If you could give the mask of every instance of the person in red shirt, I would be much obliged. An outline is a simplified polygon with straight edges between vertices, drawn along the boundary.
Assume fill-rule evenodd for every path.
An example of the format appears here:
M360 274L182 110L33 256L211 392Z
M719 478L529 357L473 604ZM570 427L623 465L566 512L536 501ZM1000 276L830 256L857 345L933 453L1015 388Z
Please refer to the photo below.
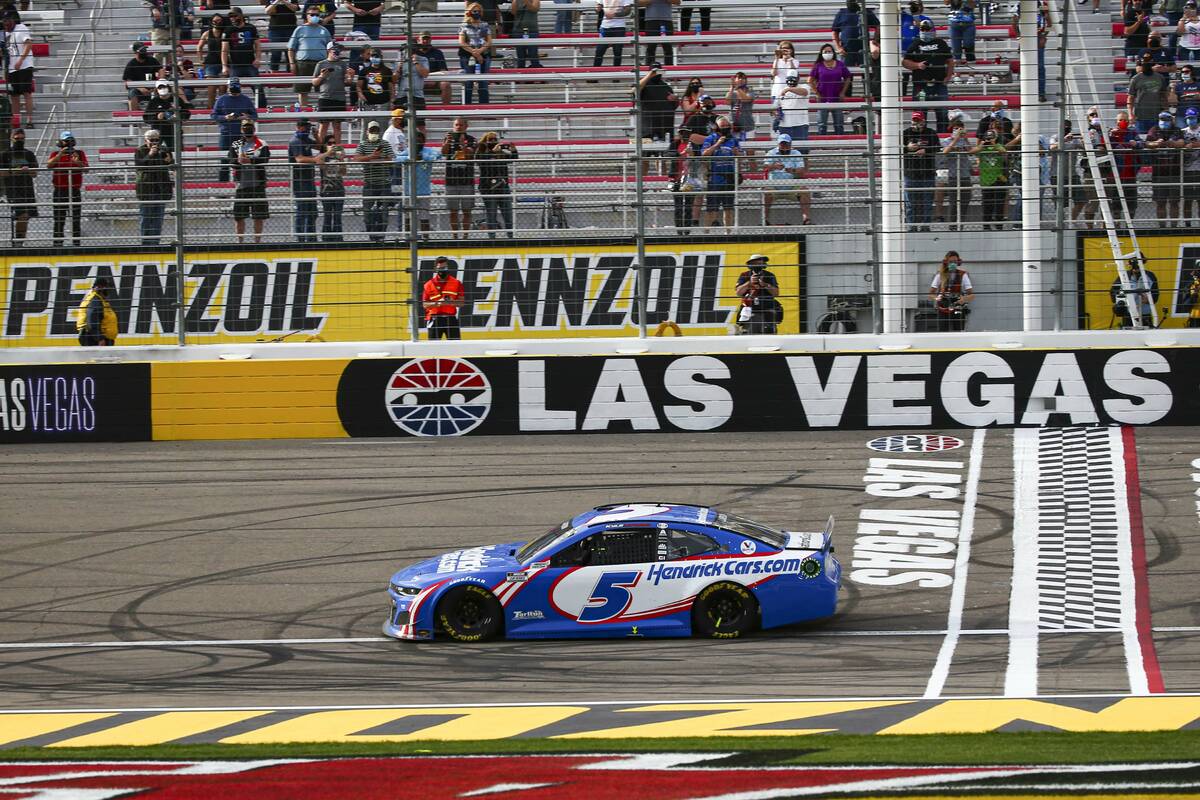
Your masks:
M429 341L441 338L456 340L462 339L458 311L464 300L463 284L452 274L453 267L447 257L439 256L435 261L435 275L424 284L422 298Z
M72 226L74 245L79 246L81 242L81 222L82 202L81 189L83 181L83 174L88 168L88 159L84 152L76 148L76 141L71 131L63 130L58 143L58 149L47 159L47 166L52 170L54 232L53 245L57 247L62 245L66 218L69 210L72 220Z

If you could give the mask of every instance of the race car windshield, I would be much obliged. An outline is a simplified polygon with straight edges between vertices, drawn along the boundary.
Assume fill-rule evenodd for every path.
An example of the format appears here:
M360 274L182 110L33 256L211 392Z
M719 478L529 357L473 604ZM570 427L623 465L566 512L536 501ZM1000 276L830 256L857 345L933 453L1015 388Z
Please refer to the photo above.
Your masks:
M517 561L523 563L534 555L547 547L556 539L571 529L571 520L569 519L554 527L542 535L524 545L515 555Z
M788 540L786 535L773 529L735 514L721 512L717 516L715 524L719 527L749 538L753 538L764 542L778 549L784 549Z

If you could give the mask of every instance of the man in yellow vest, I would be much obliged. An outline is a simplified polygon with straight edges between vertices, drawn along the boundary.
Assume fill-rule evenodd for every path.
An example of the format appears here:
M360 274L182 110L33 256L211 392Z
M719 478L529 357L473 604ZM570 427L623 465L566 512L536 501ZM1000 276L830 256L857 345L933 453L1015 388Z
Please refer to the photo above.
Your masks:
M101 276L96 279L92 288L85 296L77 311L77 329L81 346L113 346L118 333L118 319L107 297L113 287L112 278Z

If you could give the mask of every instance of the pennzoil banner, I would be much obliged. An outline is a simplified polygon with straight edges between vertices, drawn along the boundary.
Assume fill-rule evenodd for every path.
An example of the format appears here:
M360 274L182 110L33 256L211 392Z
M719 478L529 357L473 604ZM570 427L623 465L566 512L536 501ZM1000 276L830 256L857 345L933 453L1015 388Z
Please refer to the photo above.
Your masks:
M217 343L286 340L358 341L408 339L412 281L407 250L298 250L194 253L185 261L182 317L188 343ZM635 249L631 247L562 246L512 249L452 248L422 252L418 271L422 283L431 276L435 256L445 255L453 261L467 293L461 316L464 338L621 336L637 334ZM116 287L111 299L119 319L121 345L173 344L179 342L176 276L172 254L110 254L0 259L0 346L65 346L76 342L75 311L96 277L111 276ZM780 283L784 318L779 333L799 333L801 326L799 297L803 290L802 244L774 243L674 247L647 246L647 319L651 327L670 320L690 335L731 333L739 302L733 288L751 253L766 254Z
M1200 281L1200 233L1177 235L1138 235L1137 246L1146 258L1146 267L1158 280L1159 295L1155 308L1161 328L1186 327L1196 297L1189 292L1195 282ZM1114 313L1110 291L1117 274L1112 250L1106 237L1093 235L1082 237L1082 285L1084 293L1082 307L1087 316L1082 328L1103 329L1119 327L1120 320ZM1133 246L1128 238L1120 238L1122 252L1132 252Z

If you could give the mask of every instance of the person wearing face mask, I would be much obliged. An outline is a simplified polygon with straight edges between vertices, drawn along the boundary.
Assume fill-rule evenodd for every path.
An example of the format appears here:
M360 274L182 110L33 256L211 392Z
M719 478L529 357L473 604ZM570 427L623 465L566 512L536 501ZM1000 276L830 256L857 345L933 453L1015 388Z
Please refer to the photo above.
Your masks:
M38 216L37 196L34 182L37 175L38 161L35 154L25 147L25 132L20 127L12 130L9 150L0 151L0 174L5 195L9 205L12 226L10 235L12 244L16 248L24 243L27 233L29 220Z
M1192 226L1195 220L1200 218L1200 109L1189 107L1184 111L1185 123L1183 131L1183 169L1181 211L1181 220L1188 226Z
M937 36L932 21L926 20L919 23L918 37L905 51L901 66L913 71L914 92L913 99L917 100L921 97L933 101L945 101L949 99L947 82L953 77L955 64L950 46L941 37ZM947 108L936 107L937 131L946 132L948 125Z
M1200 107L1200 84L1195 77L1194 66L1185 63L1180 70L1178 79L1168 93L1167 105L1177 107L1176 127L1181 129L1185 125L1184 112L1189 107Z
M113 346L119 332L119 320L108 298L114 288L112 278L104 275L96 277L91 290L84 297L80 305L76 310L76 327L80 345L85 347L98 346Z
M376 41L380 38L382 26L381 20L384 9L384 0L343 0L342 7L353 14L352 32L360 33L372 41ZM362 50L356 49L351 51L350 64L354 67L358 66L362 58Z
M226 93L218 98L209 115L218 125L218 149L227 152L240 133L243 121L253 121L257 119L257 109L252 99L242 94L240 80L236 78L230 78L226 85ZM217 181L226 183L229 179L229 168L227 163L220 168Z
M932 20L924 14L923 3L918 0L908 3L908 8L902 8L900 28L901 35L900 52L904 54L918 37L919 27L922 22L927 21L932 24ZM901 96L909 95L909 86L911 78L911 73L905 70L902 74Z
M363 207L365 228L372 242L383 242L390 214L391 202L391 167L396 155L382 135L382 128L377 120L372 120L367 125L364 139L360 142L351 160L363 164Z
M599 34L601 38L610 38L623 39L626 35L626 19L631 12L633 5L633 0L602 0L597 6L597 12L600 19L599 26ZM620 66L623 49L623 44L600 44L596 48L593 60L593 68L602 66L605 52L611 47L613 54L613 66Z
M686 116L683 122L683 126L688 128L690 132L701 137L701 141L717 129L717 116L715 110L715 102L709 94L701 94L699 98L700 106L698 110Z
M1157 116L1166 107L1169 84L1167 77L1154 71L1154 62L1148 57L1141 61L1138 74L1131 79L1128 86L1127 101L1127 113L1135 122L1137 133L1145 134L1156 124Z
M962 259L956 251L950 250L945 255L940 268L931 283L928 296L938 314L938 331L965 331L967 317L970 312L969 303L974 300L973 286L970 276L966 270L962 268Z
M270 217L266 194L267 182L266 165L271 156L269 146L255 134L255 124L247 119L241 123L239 138L233 142L226 159L233 165L233 177L236 185L233 208L233 215L238 244L243 243L245 234L245 220L252 217L254 230L254 242L261 243L264 221Z
M1175 124L1169 111L1160 112L1158 123L1146 137L1146 148L1151 154L1153 197L1156 205L1157 219L1161 224L1173 224L1179 217L1182 171L1182 150L1184 143L1183 134Z
M309 5L305 10L305 23L296 27L288 41L288 58L291 70L298 78L307 78L296 83L294 89L297 95L297 105L303 108L307 103L307 95L313 89L311 79L315 72L317 65L324 59L328 46L332 41L332 35L321 23L322 18L319 9Z
M260 4L265 6L268 19L268 41L274 43L288 43L297 26L297 14L300 10L299 0L259 0ZM278 71L285 52L283 49L275 49L270 52L269 59L269 69L273 72Z
M427 146L425 132L418 129L416 136L415 193L415 205L418 223L422 231L426 233L430 232L432 219L431 206L433 162L441 160L441 152L436 148ZM414 196L409 187L410 171L406 163L410 157L409 149L405 148L397 151L395 166L403 176L403 195L407 204ZM397 230L403 231L408 223L408 216L402 209Z
M328 151L320 149L318 143L311 135L311 122L301 117L296 124L296 130L288 145L288 158L293 196L295 202L294 231L298 242L313 242L317 241L316 224L318 214L316 182L316 170L323 162Z
M225 20L222 14L214 14L209 19L208 27L203 32L196 46L196 53L202 64L204 78L218 78L223 76L222 59L222 43L224 35ZM218 86L209 86L207 90L208 107L212 107L216 101Z
M1122 330L1134 327L1129 306L1138 307L1141 327L1153 327L1153 307L1159 302L1160 290L1157 277L1151 270L1143 268L1144 256L1139 255L1129 259L1127 263L1126 276L1127 282L1123 287L1120 275L1114 280L1110 288L1110 298L1113 304L1114 318L1119 318Z
M852 81L852 76L845 63L837 60L833 45L826 44L821 47L819 54L809 73L809 87L817 94L819 103L844 103L848 98ZM818 133L824 136L827 132L828 120L832 117L835 135L844 135L844 112L839 109L822 108L818 112Z
M1153 10L1153 0L1123 0L1122 13L1124 42L1124 53L1127 58L1136 59L1141 51L1147 47L1148 37L1151 29L1150 16Z
M162 137L158 129L152 128L144 133L144 143L135 151L134 162L136 171L135 194L138 204L141 244L151 246L158 245L163 225L166 203L173 195L173 183L171 167L174 162L171 151L163 145Z
M753 105L757 95L750 89L747 77L744 72L737 72L731 80L730 88L725 98L730 107L729 115L733 125L733 130L739 141L743 142L754 134L754 110Z
M84 151L78 148L72 131L64 130L60 135L56 151L50 155L46 162L52 173L54 234L53 243L55 247L61 246L67 217L71 216L74 244L77 248L81 242L81 223L83 174L89 170L89 161Z
M409 82L412 82L413 105L416 110L425 109L427 104L425 95L426 79L430 72L430 61L417 48L410 51L401 51L397 62L394 83L395 87L393 105L401 109L407 109L409 100ZM443 85L449 85L443 81Z
M484 74L490 72L492 57L492 45L493 31L491 25L482 19L482 6L478 3L471 3L466 10L463 21L459 29L459 56L460 68L464 74ZM467 105L473 104L477 85L480 104L488 104L490 99L488 81L469 81L464 83L463 102Z
M953 56L956 61L972 64L976 61L975 44L977 30L975 13L977 4L976 0L948 0L948 13L947 17L950 35L950 42Z
M688 84L679 100L679 107L682 114L682 119L685 124L689 116L700 111L701 107L700 97L703 93L703 86L702 81L699 77L694 77L689 80Z
M743 152L733 131L731 122L725 116L717 119L717 130L706 138L703 143L702 155L709 159L709 175L707 187L705 226L712 227L722 218L724 227L731 230L733 226L733 212L737 182L738 162Z
M463 284L454 275L454 266L446 256L440 256L435 259L433 276L423 284L422 302L425 313L425 322L427 330L427 338L432 341L438 339L461 340L461 330L458 312L463 303L465 295Z
M945 184L935 192L934 207L937 222L942 223L948 218L942 209L944 199L949 196L949 221L954 230L963 230L971 203L972 195L972 166L969 152L971 148L962 111L951 114L950 133L941 149L942 159L946 176Z
M229 11L222 52L222 65L227 76L241 78L258 77L261 60L261 40L256 27L247 20L241 8L234 7ZM259 86L255 89L258 107L268 106L264 86Z
M642 135L657 141L665 142L669 139L674 127L674 113L679 101L671 87L663 78L661 65L656 63L644 74L639 83L642 119ZM643 175L648 163L648 159L643 162Z
M373 114L383 125L389 120L391 101L395 91L393 71L383 63L382 51L373 47L357 71L356 87L359 106L365 112L364 119L371 119Z
M326 51L326 58L316 66L312 80L312 86L319 92L318 112L343 112L347 110L348 90L353 81L353 70L343 62L343 47L336 42L330 42ZM317 138L322 139L330 132L341 139L341 118L328 118L322 117Z
M770 226L770 210L775 200L794 197L800 206L802 223L806 225L810 223L811 193L798 182L807 177L808 168L803 155L792 149L792 139L787 133L781 133L778 138L776 147L766 153L763 160L763 166L767 173L767 179L770 184L763 195L763 226Z
M779 123L778 132L789 136L793 142L800 142L809 140L809 113L808 108L810 91L808 86L800 82L798 75L793 74L787 77L784 89L776 100L777 114ZM803 154L804 148L797 147Z
M472 225L472 215L475 204L475 169L474 158L478 141L467 132L469 124L466 118L458 117L454 121L452 130L446 134L440 151L445 161L445 191L450 227L455 238L468 238Z
M1189 0L1183 7L1182 17L1176 27L1176 33L1178 37L1176 57L1179 61L1192 63L1200 61L1200 10L1195 2Z
M159 80L155 87L155 93L146 103L143 118L145 123L159 132L168 148L177 152L180 144L174 140L175 131L174 120L177 114L182 121L190 118L192 105L181 95L173 94L171 84L164 80Z
M999 99L994 101L990 112L982 116L977 126L976 135L977 140L982 139L987 132L997 125L1000 142L1004 145L1012 137L1013 123L1008 114L1006 100Z
M133 45L134 56L126 65L121 79L127 83L136 81L141 82L155 80L162 65L158 60L151 56L147 47L143 42L138 42ZM128 106L130 111L137 111L153 94L152 89L144 87L128 87Z
M859 0L847 0L845 7L837 12L831 27L833 42L837 52L842 55L846 66L862 66L863 60L864 26L868 29L877 28L880 23L872 9L863 9Z
M1006 146L1000 142L998 131L994 129L988 131L968 153L978 157L979 182L981 191L983 230L1003 229L1009 186L1008 152Z
M1064 123L1063 135L1051 137L1049 147L1051 154L1051 175L1057 192L1063 195L1065 205L1071 209L1071 221L1077 221L1088 205L1084 184L1076 171L1083 148L1082 137L1073 131L1071 121L1067 119ZM1066 184L1062 185L1059 169L1059 159L1067 159L1064 168Z
M322 210L322 240L326 242L342 241L345 188L345 177L347 170L345 149L331 133L323 140L322 159L319 166L320 176L320 194Z
M501 140L496 132L487 132L480 139L476 159L479 163L479 190L484 202L489 239L494 238L496 230L503 230L505 238L513 238L513 206L510 164L519 157L515 146Z
M1156 32L1149 34L1147 41L1147 47L1140 51L1138 55L1139 62L1144 62L1148 60L1153 64L1155 72L1169 79L1171 73L1175 72L1175 60L1173 56L1173 51L1163 45L1161 35Z
M935 182L935 159L941 148L937 135L928 127L923 113L914 111L911 117L911 126L902 130L902 145L904 156L905 213L907 223L917 230L927 230L931 221Z

